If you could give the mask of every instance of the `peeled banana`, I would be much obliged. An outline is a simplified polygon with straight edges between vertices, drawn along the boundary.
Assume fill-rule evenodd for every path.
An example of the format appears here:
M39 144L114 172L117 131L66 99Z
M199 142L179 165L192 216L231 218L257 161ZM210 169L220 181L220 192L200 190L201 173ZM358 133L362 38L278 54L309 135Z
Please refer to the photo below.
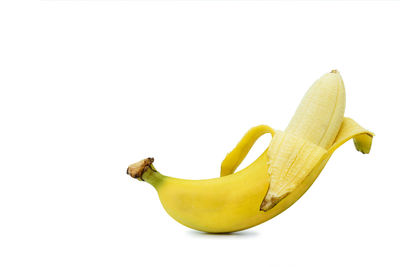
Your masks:
M344 117L345 103L345 91L343 81L339 72L335 70L323 76L312 85L302 100L285 131L277 131L266 125L262 125L254 127L248 131L234 149L226 156L221 165L221 178L198 180L190 180L174 178L163 175L154 168L152 158L148 158L129 166L127 173L133 177L149 183L154 186L157 191L162 204L169 215L182 224L193 229L213 233L224 233L242 230L255 226L272 218L285 210L300 198L316 179L335 150L346 141L353 138L357 150L363 153L369 153L372 143L373 133L364 129L351 119ZM269 147L252 164L240 171L235 171L258 138L267 132L273 136Z

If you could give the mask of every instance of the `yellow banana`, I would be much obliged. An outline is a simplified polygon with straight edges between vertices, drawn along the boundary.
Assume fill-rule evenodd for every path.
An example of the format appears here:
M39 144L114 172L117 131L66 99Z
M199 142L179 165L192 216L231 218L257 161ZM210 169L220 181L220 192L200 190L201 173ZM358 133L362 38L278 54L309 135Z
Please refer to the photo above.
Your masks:
M127 171L129 175L149 183L154 186L158 193L161 203L169 215L184 225L197 230L215 233L232 232L246 229L264 222L279 214L293 204L310 187L321 171L334 151L347 140L353 138L356 148L363 153L369 153L372 141L373 133L364 129L351 119L343 117L344 109L344 87L340 74L335 71L324 76L312 86L303 99L292 120L284 132L276 131L265 125L254 127L248 131L232 152L227 155L221 166L221 178L198 180L178 179L162 175L153 166L153 159L149 158L129 166ZM273 137L269 146L263 154L247 167L240 171L234 172L258 138L265 133L271 133Z

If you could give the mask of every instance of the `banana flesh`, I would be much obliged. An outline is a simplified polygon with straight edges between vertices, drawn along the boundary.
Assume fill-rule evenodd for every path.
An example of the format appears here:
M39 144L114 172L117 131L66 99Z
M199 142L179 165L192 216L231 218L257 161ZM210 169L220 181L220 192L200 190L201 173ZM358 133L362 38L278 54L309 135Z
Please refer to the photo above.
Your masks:
M286 132L305 139L325 149L332 145L343 121L346 101L345 96L345 90L342 78L340 74L337 70L334 70L324 75L312 85L303 98L290 122L285 131Z
M334 141L338 133L344 117L345 101L345 91L343 82L340 74L335 70L323 76L312 85L303 98L287 128L283 133L275 135L271 142L267 156L268 157L269 173L271 181L268 192L260 206L260 210L266 211L274 206L283 198L292 192L302 181L326 151L326 148L330 147Z
M284 132L278 132L272 140L267 154L268 174L271 180L269 190L259 209L266 210L271 208L296 188L308 174L318 163L320 159L327 151L323 148L303 139Z

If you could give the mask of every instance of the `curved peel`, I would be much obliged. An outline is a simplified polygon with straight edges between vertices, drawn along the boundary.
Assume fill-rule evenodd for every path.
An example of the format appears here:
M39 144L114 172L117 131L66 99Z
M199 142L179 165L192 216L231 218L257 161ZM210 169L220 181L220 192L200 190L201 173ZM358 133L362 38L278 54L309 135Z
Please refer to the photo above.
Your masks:
M333 144L329 149L328 153L332 153L339 147L350 139L353 138L354 143L357 150L364 154L368 154L370 151L374 134L367 130L362 127L352 119L345 117L342 124L339 132Z
M220 175L225 176L234 173L234 172L246 156L258 138L267 133L270 133L273 137L275 133L274 129L266 125L260 125L252 128L244 135L240 141L236 146L231 152L227 154L221 165L221 171Z

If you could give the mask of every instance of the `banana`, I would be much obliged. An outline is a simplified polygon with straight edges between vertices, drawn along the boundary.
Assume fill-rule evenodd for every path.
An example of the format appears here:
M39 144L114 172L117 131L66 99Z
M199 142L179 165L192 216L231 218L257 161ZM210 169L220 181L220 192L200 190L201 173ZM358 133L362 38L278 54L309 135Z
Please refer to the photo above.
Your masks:
M181 224L196 230L213 233L223 233L243 230L260 224L270 219L284 211L299 199L312 184L318 176L335 150L348 140L353 139L356 149L363 153L369 153L372 143L373 133L363 128L352 119L344 117L345 95L342 78L336 70L319 78L309 90L304 97L285 131L277 131L266 125L256 126L249 130L235 148L226 157L221 165L221 177L211 179L197 180L179 179L163 175L155 169L153 165L154 159L148 158L129 166L127 172L130 176L149 183L157 190L161 203L168 214ZM235 171L258 138L267 132L273 136L270 145L252 164L237 172Z

